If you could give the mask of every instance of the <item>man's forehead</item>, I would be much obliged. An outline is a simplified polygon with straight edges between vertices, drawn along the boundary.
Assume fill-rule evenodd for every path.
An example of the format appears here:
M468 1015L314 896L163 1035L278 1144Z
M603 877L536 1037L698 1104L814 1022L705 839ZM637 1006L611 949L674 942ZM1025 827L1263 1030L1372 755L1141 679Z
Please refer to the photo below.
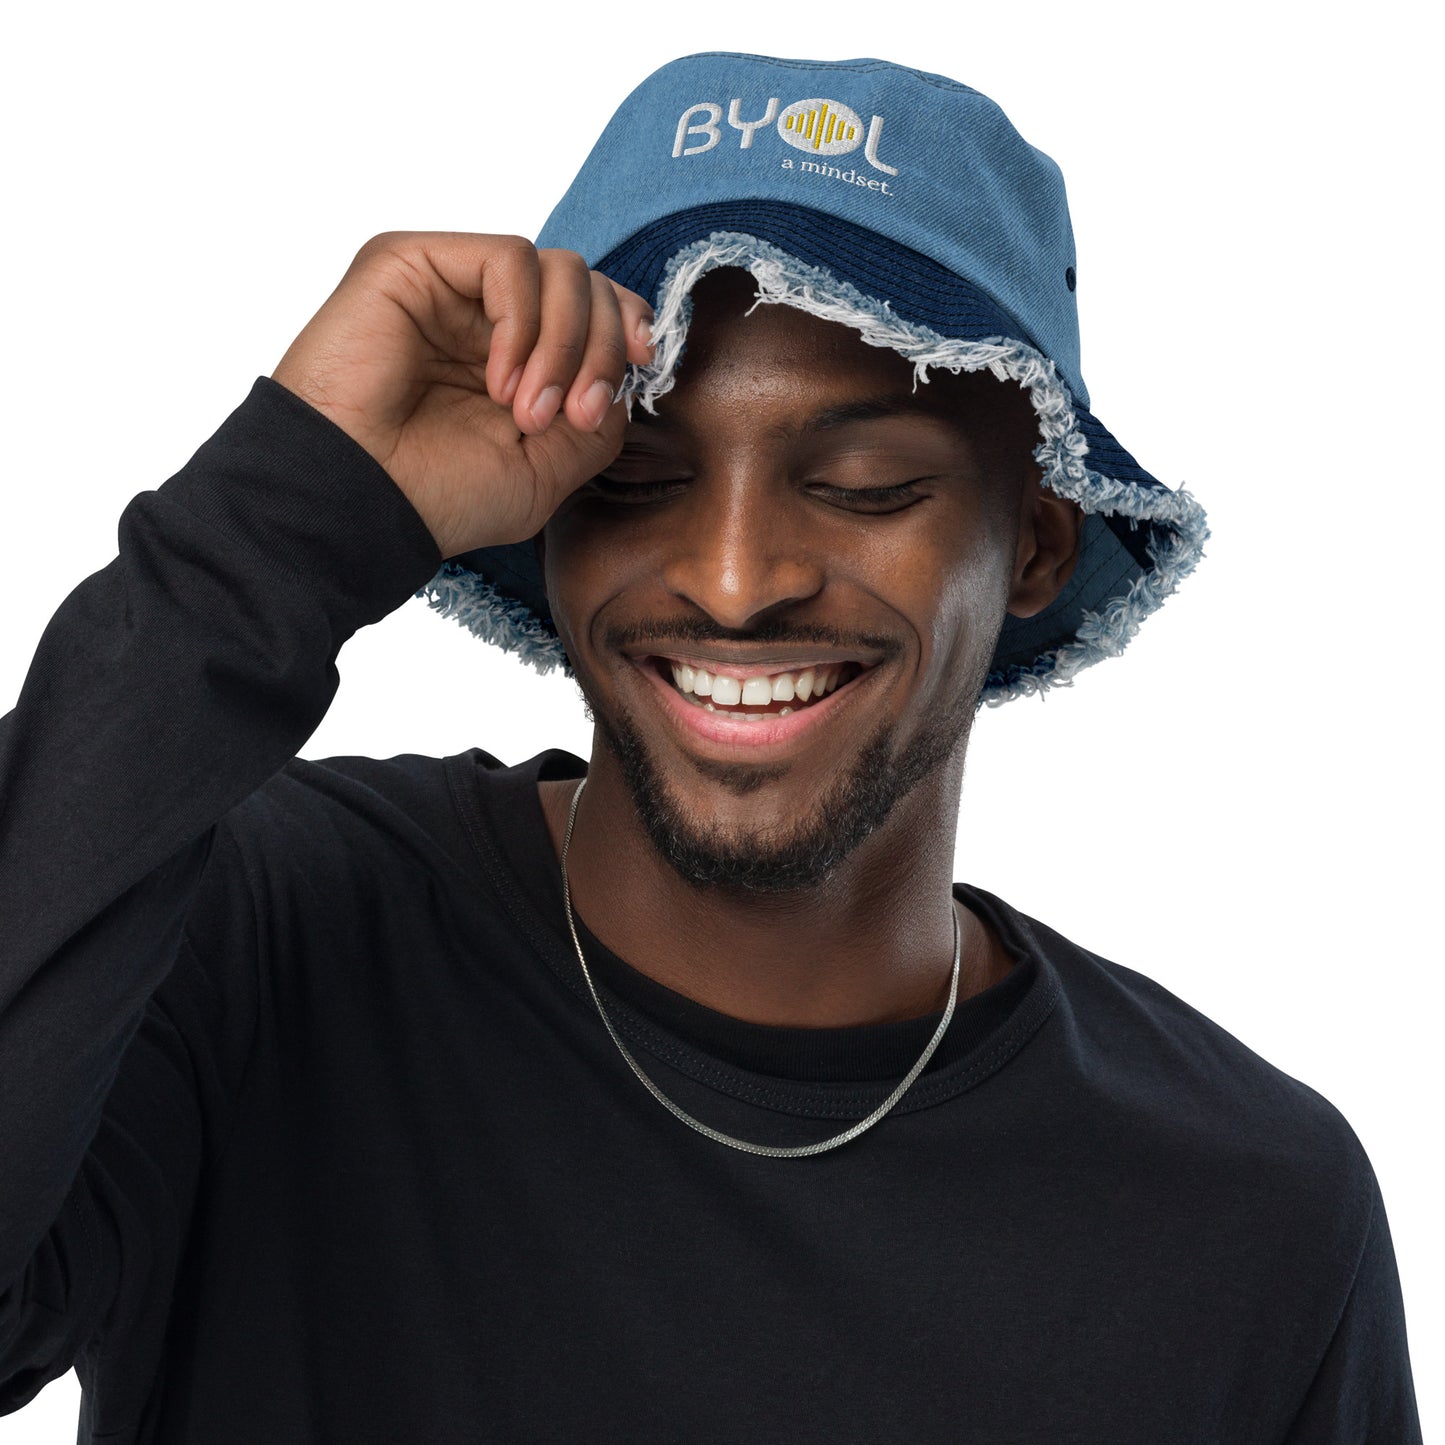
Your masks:
M931 393L920 391L901 394L883 393L836 401L820 396L815 406L794 409L785 421L769 421L763 430L781 434L811 433L852 433L871 423L940 424L964 419L958 407L950 407L942 389L935 387ZM668 433L686 425L688 392L662 398L654 414L636 408L629 427L644 433ZM899 428L878 427L880 434L899 435ZM977 416L977 408L967 415Z

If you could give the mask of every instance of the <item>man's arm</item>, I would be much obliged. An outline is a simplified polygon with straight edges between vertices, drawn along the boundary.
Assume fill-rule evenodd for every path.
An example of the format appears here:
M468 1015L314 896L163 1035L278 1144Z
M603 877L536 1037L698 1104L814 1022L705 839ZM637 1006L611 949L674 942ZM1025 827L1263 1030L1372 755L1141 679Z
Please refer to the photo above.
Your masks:
M1286 1438L1285 1445L1418 1445L1421 1434L1408 1350L1404 1309L1392 1243L1380 1190L1371 1176L1372 1211L1361 1254L1336 1328L1306 1397Z
M576 287L547 298L545 286L526 287L526 259L509 237L384 238L368 247L277 370L295 389L266 378L175 478L131 501L120 519L117 559L74 589L44 632L15 709L0 722L0 1412L17 1408L70 1366L89 1339L128 1326L147 1292L168 1291L207 1146L224 1128L228 1101L244 1066L251 974L238 966L191 1021L149 1019L147 1008L187 945L187 914L210 872L245 933L244 881L228 856L223 817L288 763L320 723L338 685L337 654L349 636L406 601L451 551L513 537L608 461L621 443L622 408L609 405L590 431L571 426L574 403L597 379L583 364L610 354L609 398L621 379L623 309L647 310L636 298L578 314ZM559 381L569 393L561 426L527 417L528 432L485 389L488 362L505 367L509 398L534 398ZM512 285L492 301L426 289L429 249L483 278L492 264ZM105 1131L122 1059L156 1021L158 1041L145 1062L148 1084ZM532 252L533 280L547 269Z
M182 944L187 912L218 841L217 820L287 763L319 724L338 686L336 656L348 636L403 603L439 562L431 534L382 470L334 426L274 382L265 380L173 480L134 499L121 515L118 558L72 591L44 632L16 709L0 722L0 919L0 1304L0 1409L16 1407L69 1365L85 1338L146 1289L165 1289L207 1135L220 1128L226 1097L243 1064L249 977L219 979L214 1034L195 1038L151 1070L165 1106L106 1141L104 1167L85 1167L125 1054Z

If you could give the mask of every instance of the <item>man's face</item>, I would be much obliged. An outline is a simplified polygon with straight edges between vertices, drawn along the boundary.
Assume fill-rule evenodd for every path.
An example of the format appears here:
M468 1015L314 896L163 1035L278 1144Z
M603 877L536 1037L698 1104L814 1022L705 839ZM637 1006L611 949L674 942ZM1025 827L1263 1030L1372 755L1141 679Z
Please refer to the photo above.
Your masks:
M1039 476L1029 454L1038 437L1032 411L1019 389L984 375L935 377L915 390L912 367L891 351L865 346L853 331L781 305L750 309L754 286L744 272L719 271L697 286L685 360L654 418L636 408L621 457L562 506L545 529L545 572L554 617L599 732L655 845L693 884L775 891L813 885L872 836L925 779L956 794L967 733L1013 586L1021 511Z

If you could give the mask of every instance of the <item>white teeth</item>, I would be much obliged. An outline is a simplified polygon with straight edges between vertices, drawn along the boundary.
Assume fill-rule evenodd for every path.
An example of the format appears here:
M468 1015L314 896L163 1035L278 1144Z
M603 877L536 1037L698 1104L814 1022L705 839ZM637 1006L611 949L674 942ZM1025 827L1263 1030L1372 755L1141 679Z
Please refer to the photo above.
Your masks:
M781 717L791 715L795 709L785 706L779 710L777 715Z
M774 702L806 704L821 699L839 686L843 669L841 664L816 665L799 671L756 675L745 679L713 674L703 668L680 662L670 662L671 677L678 691L699 701L711 697L721 708L766 706ZM793 712L796 708L786 708L782 712Z
M742 698L742 686L738 679L720 675L712 679L712 696L716 704L724 706L734 706L739 704Z

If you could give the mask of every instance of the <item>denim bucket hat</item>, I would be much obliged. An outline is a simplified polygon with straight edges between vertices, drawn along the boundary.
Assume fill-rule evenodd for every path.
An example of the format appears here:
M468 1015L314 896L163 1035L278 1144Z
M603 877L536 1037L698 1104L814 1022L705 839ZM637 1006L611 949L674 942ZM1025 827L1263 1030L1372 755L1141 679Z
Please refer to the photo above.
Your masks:
M693 286L711 269L737 266L752 273L759 304L782 304L852 328L866 344L892 349L912 364L919 383L934 369L989 372L1024 387L1039 419L1041 483L1077 503L1085 514L1080 561L1058 598L1035 618L1006 618L980 702L994 704L1069 682L1080 669L1118 653L1196 564L1208 534L1203 509L1185 490L1170 490L1145 471L1093 415L1080 369L1075 254L1062 174L1052 160L1023 141L994 101L953 80L874 59L819 62L708 52L676 60L651 75L621 105L538 238L537 245L577 250L592 268L654 302L655 360L629 370L623 391L650 411L670 387L683 354ZM534 546L529 542L467 552L447 561L417 595L436 610L544 671L568 665L549 613Z

